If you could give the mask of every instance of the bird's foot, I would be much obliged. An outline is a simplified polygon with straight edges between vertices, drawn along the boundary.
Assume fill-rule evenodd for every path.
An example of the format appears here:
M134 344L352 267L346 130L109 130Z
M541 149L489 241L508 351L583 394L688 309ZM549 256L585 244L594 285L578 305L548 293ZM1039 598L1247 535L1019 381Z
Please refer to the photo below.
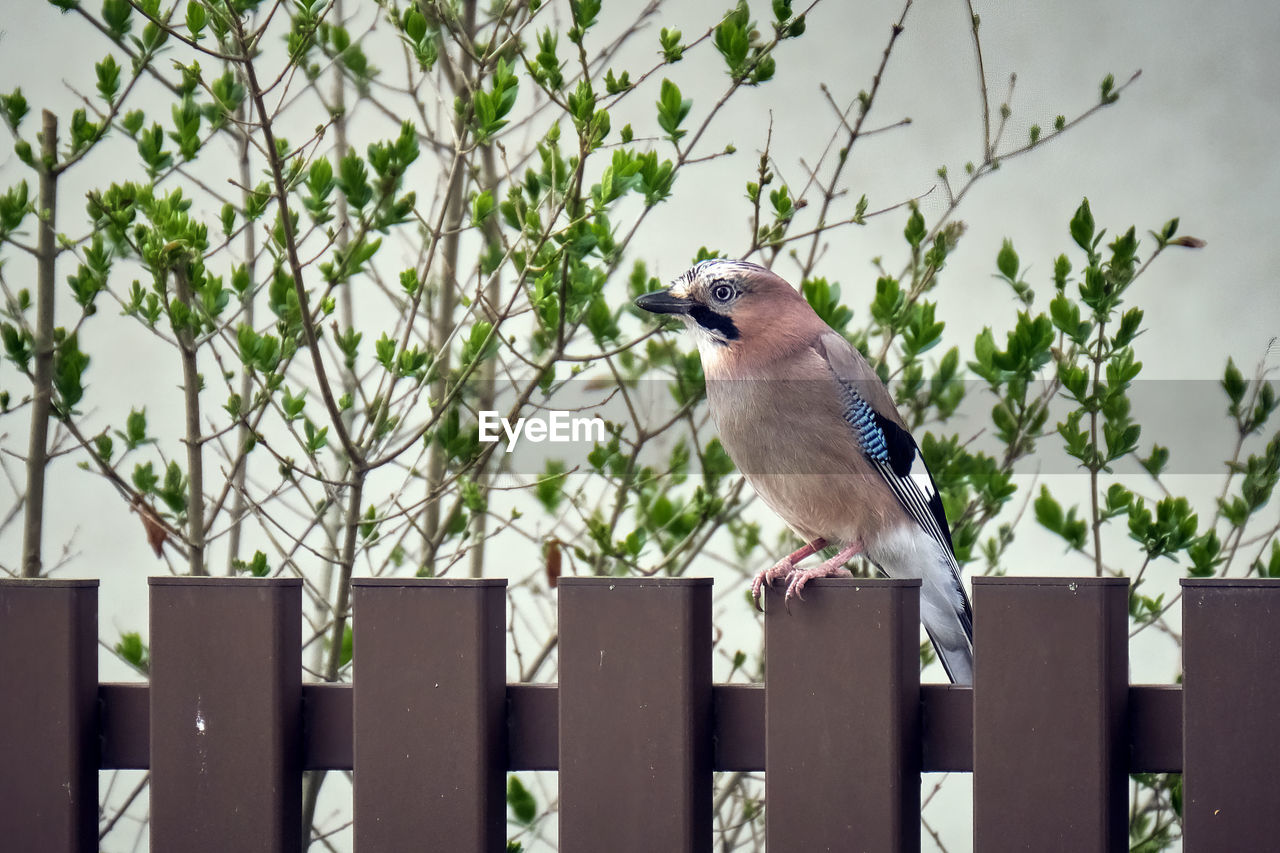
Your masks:
M828 546L826 540L819 538L783 558L770 568L762 570L755 575L751 587L751 593L756 609L760 611L760 600L763 588L767 584L772 584L775 580L789 578L796 570L796 563Z
M766 584L770 584L779 579L785 579L797 570L790 557L785 557L769 568L762 570L755 575L751 587L751 595L757 610L761 610L760 601L763 592L763 588Z
M852 572L844 565L848 560L862 551L861 543L855 543L842 549L833 557L814 568L801 571L797 570L790 575L787 589L784 599L784 603L788 608L793 597L803 601L802 591L808 581L818 578L831 577L843 577L852 576Z

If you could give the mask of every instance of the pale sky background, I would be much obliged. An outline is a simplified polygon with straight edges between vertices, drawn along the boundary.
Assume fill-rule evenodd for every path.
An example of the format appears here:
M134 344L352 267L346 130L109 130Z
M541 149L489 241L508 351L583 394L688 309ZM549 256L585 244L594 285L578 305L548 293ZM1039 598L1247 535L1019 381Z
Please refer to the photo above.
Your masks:
M1149 333L1137 344L1146 379L1216 380L1229 354L1249 374L1280 330L1280 240L1276 240L1280 171L1275 154L1280 117L1280 7L1268 0L1230 4L1035 0L978 4L994 109L1002 99L1009 71L1018 75L1007 141L1021 142L1032 122L1048 129L1059 112L1071 117L1095 103L1100 79L1109 72L1121 83L1140 68L1142 76L1115 105L1043 149L1015 161L977 185L957 215L971 226L937 290L938 314L948 322L946 343L969 355L974 334L990 323L1001 340L1016 311L1007 289L991 276L1001 239L1012 237L1034 284L1047 282L1053 256L1070 248L1065 225L1082 197L1088 195L1099 227L1137 226L1140 235L1179 215L1183 232L1207 240L1207 248L1163 258L1137 286ZM745 244L740 198L772 117L779 178L803 184L804 171L791 152L818 152L834 118L817 85L824 80L842 105L868 84L900 5L826 0L810 15L807 35L779 50L776 80L733 101L711 130L735 142L739 152L683 177L637 251L663 279L678 275L702 244L738 253ZM911 117L912 126L861 141L850 182L876 209L928 191L941 164L958 179L966 161L980 158L981 116L964 3L919 0L911 11L868 128ZM133 519L108 488L63 463L51 474L46 551L51 558L70 536L79 555L63 575L101 577L103 638L146 626L145 577L158 568ZM66 58L75 58L74 82L91 92L92 64L106 49L101 37L35 0L10 0L0 27L0 91L21 86L33 108L25 129L31 132L44 105L62 112L64 129L74 98L63 83ZM861 314L875 286L870 258L899 243L903 217L894 215L833 234L823 273L842 282L846 301ZM724 88L719 56L709 52L669 71L694 101L693 120ZM1030 534L1014 545L1010 561L1028 574L1083 574L1088 567L1055 559L1058 543ZM966 778L931 806L951 852L967 849ZM726 4L672 3L658 18L693 38L718 20ZM1167 648L1132 647L1133 681L1168 681L1175 669ZM91 395L104 385L133 390L149 382L175 382L148 375L145 355L138 356L138 374L90 372ZM1198 494L1205 512L1221 479L1188 475L1171 479L1171 486ZM0 442L5 448L25 447L26 416L0 419ZM0 189L19 172L6 133L0 133ZM4 565L17 566L21 532L18 524L0 535ZM642 36L632 68L648 67L657 41L656 26ZM1081 486L1081 476L1053 475L1051 483L1067 495ZM12 365L0 365L0 388L21 389ZM130 678L116 661L103 655L103 678ZM635 4L610 0L605 12L621 21ZM940 210L937 190L921 204L930 219ZM64 196L65 209L80 217L79 197ZM767 3L755 2L756 18L768 20ZM657 90L635 103L650 110ZM719 212L724 198L735 200L730 215ZM124 336L114 346L135 346Z

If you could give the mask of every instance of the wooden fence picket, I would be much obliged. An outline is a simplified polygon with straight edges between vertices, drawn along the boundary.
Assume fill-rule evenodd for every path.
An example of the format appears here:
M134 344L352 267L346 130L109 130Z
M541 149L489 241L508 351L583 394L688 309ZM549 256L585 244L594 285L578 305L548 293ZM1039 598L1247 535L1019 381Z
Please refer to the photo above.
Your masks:
M467 853L501 850L505 847L506 697L505 670L505 580L443 580L416 579L362 579L353 581L354 645L354 792L355 850L380 851L404 849L406 839L431 839L430 848Z
M650 853L710 853L712 846L711 815L712 778L711 697L711 581L704 579L561 578L560 582L559 713L560 850L564 853Z
M919 580L834 578L814 581L804 590L805 600L785 608L781 589L770 589L765 604L766 679L766 846L775 851L916 851L920 850L919 627Z
M98 791L97 614L98 580L16 580L4 579L0 581L0 839L7 850L37 850L47 853L87 853L97 850Z
M1184 785L1184 844L1186 851L1274 851L1280 843L1280 810L1276 804L1274 780L1280 767L1280 583L1271 579L1183 579L1184 685L1183 689Z
M150 697L151 849L192 853L292 853L301 849L301 580L294 579L166 577L150 579Z
M1127 583L1121 579L1003 578L975 578L974 797L975 849L993 852L1030 850L1067 853L1116 853L1128 850L1126 725L1128 720Z

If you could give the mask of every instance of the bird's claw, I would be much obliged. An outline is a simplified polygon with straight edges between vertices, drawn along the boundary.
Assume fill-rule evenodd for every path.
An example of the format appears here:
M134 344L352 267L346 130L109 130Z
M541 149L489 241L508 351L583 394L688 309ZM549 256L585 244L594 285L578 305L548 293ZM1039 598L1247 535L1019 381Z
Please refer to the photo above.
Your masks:
M751 585L751 593L753 601L757 610L762 611L760 601L764 586L772 583L776 580L790 578L796 571L796 567L789 557L780 560L773 566L756 574Z
M801 593L805 580L802 576L804 573L798 572L793 575L788 584L784 597L784 603L789 606L790 600L794 597L803 602L803 596Z
M817 578L845 576L852 576L851 572L842 566L834 566L829 563L824 563L815 568L806 570L798 570L790 575L788 584L784 599L784 603L789 611L789 605L792 598L804 601L802 591L808 581Z
M790 555L779 560L774 566L758 573L753 580L751 588L752 598L757 610L761 610L760 599L763 586L779 579L785 579L787 586L784 598L784 605L788 611L792 597L803 601L802 591L808 581L817 578L840 576L851 576L851 572L844 566L845 561L863 550L860 542L844 547L838 554L814 568L801 571L796 564L797 560L809 556L827 545L826 539L817 539Z

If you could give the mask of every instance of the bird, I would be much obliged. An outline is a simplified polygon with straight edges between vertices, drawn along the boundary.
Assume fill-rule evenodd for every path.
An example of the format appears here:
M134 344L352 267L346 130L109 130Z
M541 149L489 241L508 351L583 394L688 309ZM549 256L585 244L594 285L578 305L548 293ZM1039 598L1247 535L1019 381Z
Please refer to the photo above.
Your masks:
M649 313L678 317L695 339L704 373L708 405L724 448L759 497L806 544L755 575L750 591L758 609L763 587L781 579L786 583L784 605L800 598L808 580L851 574L845 563L860 553L886 576L921 579L920 617L951 682L968 686L973 680L973 619L938 488L885 385L858 349L821 319L800 292L773 271L745 260L711 259L697 263L665 288L636 298L635 305ZM834 545L838 552L815 567L802 569L799 562Z

